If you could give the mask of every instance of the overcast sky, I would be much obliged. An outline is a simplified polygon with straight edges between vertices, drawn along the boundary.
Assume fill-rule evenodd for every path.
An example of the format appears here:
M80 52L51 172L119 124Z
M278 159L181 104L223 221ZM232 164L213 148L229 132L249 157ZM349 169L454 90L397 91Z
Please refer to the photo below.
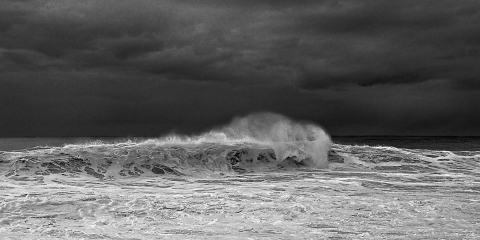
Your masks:
M312 121L322 126L332 135L480 135L480 0L338 0L293 1L279 0L217 0L185 1L139 0L1 0L0 5L0 136L159 136L170 132L195 133L228 122L232 117L258 111L270 111L284 114L293 118Z

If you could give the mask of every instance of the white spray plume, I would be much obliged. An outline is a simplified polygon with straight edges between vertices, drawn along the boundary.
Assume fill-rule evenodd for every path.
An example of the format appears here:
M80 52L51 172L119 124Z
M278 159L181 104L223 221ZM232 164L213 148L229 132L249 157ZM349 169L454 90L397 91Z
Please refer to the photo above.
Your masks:
M329 135L319 126L307 123L297 122L283 115L273 113L263 112L235 118L227 125L196 136L169 135L158 139L152 139L137 143L133 141L121 144L134 145L153 144L162 146L167 145L178 145L202 148L203 144L212 144L220 146L229 145L247 144L270 148L274 150L277 160L282 161L287 158L292 158L308 166L317 167L325 167L328 162L328 152L332 144ZM120 147L120 143L115 145Z
M319 126L312 124L307 124L293 121L289 118L282 115L271 113L256 113L240 118L236 118L228 125L218 130L225 134L230 139L235 139L262 143L269 146L274 150L278 160L280 161L289 157L293 157L308 165L316 167L323 167L327 164L328 158L328 152L332 144L329 135Z

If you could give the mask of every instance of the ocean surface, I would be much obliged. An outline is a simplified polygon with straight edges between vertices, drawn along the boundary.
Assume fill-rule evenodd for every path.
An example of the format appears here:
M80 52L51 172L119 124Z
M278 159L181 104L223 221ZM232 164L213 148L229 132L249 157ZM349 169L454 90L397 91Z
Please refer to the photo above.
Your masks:
M153 139L123 139L13 138L0 140L0 239L249 239L480 239L480 164L479 137L334 137L332 141L320 127L298 123L278 115L265 115L237 119L227 126L198 136L169 136Z
M118 142L132 140L137 140L135 139L124 138L104 137L89 138L85 137L81 138L65 137L56 138L34 137L27 137L25 138L0 138L0 151L5 151L20 150L37 148L54 147L60 147L64 146L68 144L81 144L98 141L107 142Z
M387 146L391 146L399 148L436 150L455 151L480 151L480 136L405 136L333 136L332 141L339 144L352 145ZM51 138L32 137L28 138L0 138L0 151L20 150L25 149L47 147L61 147L67 144L80 144L98 141L109 143L121 142L130 140L135 141L146 140L146 138L111 137L79 138L70 138L66 137L60 138Z
M399 148L436 150L455 151L480 151L480 136L347 136L337 137L333 136L333 141L340 144L355 145L385 146L391 146Z

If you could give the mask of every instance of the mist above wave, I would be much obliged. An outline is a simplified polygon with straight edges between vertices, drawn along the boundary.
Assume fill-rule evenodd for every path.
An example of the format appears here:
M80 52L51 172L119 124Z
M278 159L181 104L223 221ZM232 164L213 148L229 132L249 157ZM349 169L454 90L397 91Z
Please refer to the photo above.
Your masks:
M287 158L294 158L299 161L303 161L304 164L314 167L325 167L328 160L328 152L332 143L328 134L319 126L313 124L297 122L283 115L272 113L256 113L243 117L238 117L232 120L228 125L218 128L197 136L190 137L175 135L170 135L157 140L148 140L148 142L154 142L161 145L166 144L194 144L211 143L223 145L248 144L259 145L273 149L277 158L281 161Z

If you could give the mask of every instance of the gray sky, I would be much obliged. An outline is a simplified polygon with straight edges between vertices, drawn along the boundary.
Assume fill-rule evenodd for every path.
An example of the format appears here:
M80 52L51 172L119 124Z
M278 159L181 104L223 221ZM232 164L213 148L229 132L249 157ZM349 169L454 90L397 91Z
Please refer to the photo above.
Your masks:
M258 111L271 111L322 125L331 135L480 135L480 2L476 0L388 0L322 1L246 0L240 1L82 0L2 0L0 4L0 136L158 136L169 132L194 133L228 122L232 117Z

